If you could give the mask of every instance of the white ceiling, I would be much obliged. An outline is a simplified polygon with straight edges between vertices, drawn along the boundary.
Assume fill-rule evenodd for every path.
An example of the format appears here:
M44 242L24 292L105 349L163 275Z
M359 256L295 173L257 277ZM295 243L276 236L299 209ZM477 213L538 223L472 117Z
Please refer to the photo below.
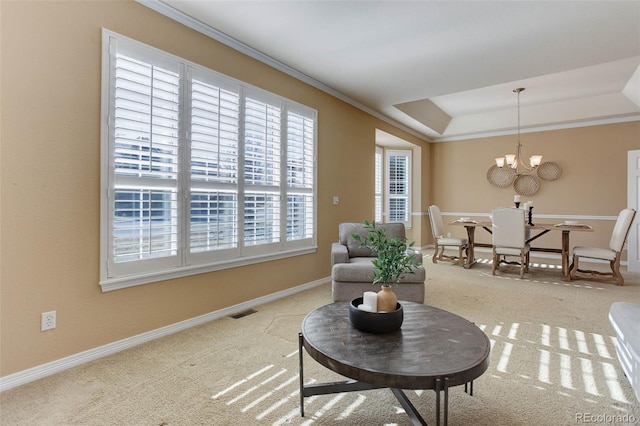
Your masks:
M268 1L138 0L143 4L232 45L255 52L269 63L281 63L284 68L354 104L396 123L428 140L439 141L513 132L517 125L516 95L513 88L526 87L520 96L522 131L640 119L640 1Z

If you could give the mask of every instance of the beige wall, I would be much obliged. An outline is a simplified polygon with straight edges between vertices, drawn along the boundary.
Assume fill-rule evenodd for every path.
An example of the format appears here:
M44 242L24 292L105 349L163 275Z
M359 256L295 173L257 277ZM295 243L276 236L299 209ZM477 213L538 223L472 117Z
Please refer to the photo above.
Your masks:
M486 212L496 205L510 204L512 192L491 187L484 176L494 157L513 148L513 136L430 145L342 102L186 28L132 1L40 2L0 1L1 74L0 119L0 377L138 334L329 276L329 249L340 221L359 221L373 216L374 129L378 128L420 146L422 177L413 185L419 196L412 210L425 212L429 204L438 203L444 211ZM319 110L318 187L318 250L315 254L102 293L99 284L100 65L102 26ZM525 153L539 152L562 165L565 175L557 182L545 184L535 199L540 213L615 215L625 202L626 150L638 149L639 125L635 123L524 135ZM427 216L417 216L411 235L419 246L431 242ZM54 331L40 332L40 313L56 309L59 325ZM340 206L332 206L333 195L340 196ZM575 159L570 158L572 148L580 152Z
M640 149L640 121L632 122L521 134L524 157L536 154L544 155L543 160L557 162L562 168L562 176L556 181L543 181L538 193L530 197L521 196L523 201L534 200L534 215L615 217L621 209L627 207L627 151ZM443 212L458 212L471 217L474 213L487 214L495 207L513 205L514 188L496 188L486 180L486 173L496 157L515 151L517 137L513 135L462 141L432 144L433 164L430 176L433 182L433 203L438 204ZM580 220L593 226L594 233L571 233L571 245L595 245L607 247L614 223L610 220ZM559 246L560 236L552 233L540 239L540 246ZM453 235L464 236L464 228L447 227ZM490 242L488 233L478 231L479 242ZM539 220L554 223L553 217Z
M416 144L423 142L330 96L251 59L131 1L81 2L1 2L0 6L2 47L1 106L1 250L0 377L89 349L329 276L329 245L336 237L338 222L373 217L373 163L376 126ZM318 189L318 250L315 254L102 293L99 286L99 219L101 34L102 26L319 110ZM58 326L54 331L40 332L40 313L57 309ZM340 196L340 206L332 206L332 195Z

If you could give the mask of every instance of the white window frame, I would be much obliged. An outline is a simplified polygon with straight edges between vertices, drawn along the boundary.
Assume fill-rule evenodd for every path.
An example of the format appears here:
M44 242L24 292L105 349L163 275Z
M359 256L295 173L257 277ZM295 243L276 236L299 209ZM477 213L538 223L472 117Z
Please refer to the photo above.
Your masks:
M411 197L412 191L411 187L412 167L412 150L397 150L385 150L385 210L386 222L391 223L395 222L404 224L406 228L411 228ZM400 183L404 188L404 193L398 193L394 188L397 184L397 179L392 179L391 172L391 157L406 157L406 170L404 178ZM392 213L393 206L392 205L394 201L404 201L406 210L404 220L395 220L394 216Z
M383 223L383 208L384 192L383 190L384 186L383 182L384 182L383 176L384 152L383 148L376 146L375 151L374 181L374 218L375 222Z
M100 282L103 292L169 279L311 253L317 249L317 111L313 109L252 86L103 28L101 160L101 250ZM146 142L136 142L129 128L116 135L115 95L116 89L116 57L119 53L158 67L174 70L179 77L172 95L171 123L167 135L159 135L151 129ZM220 159L210 160L192 156L192 84L198 79L238 94L237 163L233 182L215 182L216 175L209 180L207 166L220 171ZM228 217L235 217L236 239L229 247L204 249L194 253L194 237L190 231L196 216L192 194L209 193L216 206L220 205L219 189L237 196L237 206L233 208L211 208L197 209L218 218L221 210L234 212ZM268 151L271 155L252 162L253 181L245 181L245 145L251 136L247 130L245 107L248 98L267 103L276 114L267 120L272 129L264 132L265 143L260 142L260 132L256 133L258 146L254 152ZM135 230L130 232L148 235L136 243L137 236L125 238L129 243L143 248L157 244L155 238L161 233L166 240L164 254L150 255L143 250L139 258L123 260L115 254L116 241L114 227L124 211L124 223L136 222L143 231ZM264 196L255 199L261 209L247 211L243 202L245 193L251 191L262 194L272 194L267 228L260 227L258 243L246 244L243 235L245 217L254 217L263 208ZM135 197L142 197L141 184L151 193L174 194L158 203L144 203ZM155 128L155 95L148 108L154 121L145 125L150 129ZM125 210L118 210L118 205L126 204L119 198L129 192L133 200ZM159 214L162 231L151 231L154 213ZM132 205L146 205L145 219ZM198 167L204 168L205 178L192 173ZM127 162L132 164L132 173L127 168L115 168ZM115 142L133 140L131 145ZM213 145L220 146L220 134ZM271 174L265 175L267 169L273 169ZM194 167L194 161L204 159ZM149 87L150 94L156 83Z

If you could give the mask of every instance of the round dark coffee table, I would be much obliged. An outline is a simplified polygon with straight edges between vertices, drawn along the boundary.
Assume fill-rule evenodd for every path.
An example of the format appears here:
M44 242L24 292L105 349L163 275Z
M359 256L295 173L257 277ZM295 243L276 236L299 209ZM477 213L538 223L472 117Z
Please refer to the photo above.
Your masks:
M299 337L300 355L300 393L301 413L304 417L304 398L313 395L383 388L390 388L414 423L420 425L426 424L401 389L433 389L436 393L436 422L440 425L440 393L444 392L444 425L448 419L448 387L465 384L465 392L474 380L485 372L489 365L490 343L486 335L475 325L462 317L435 307L401 300L404 311L404 321L400 330L386 334L371 334L357 330L349 324L347 302L329 304L314 310L305 317ZM353 380L343 382L303 385L303 347L312 358L329 369Z

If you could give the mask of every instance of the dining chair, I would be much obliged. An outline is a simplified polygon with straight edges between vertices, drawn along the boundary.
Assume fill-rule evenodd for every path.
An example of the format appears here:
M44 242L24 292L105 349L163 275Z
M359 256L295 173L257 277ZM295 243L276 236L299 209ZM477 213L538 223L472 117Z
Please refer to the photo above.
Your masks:
M574 247L573 252L573 258L569 272L570 280L574 280L578 278L583 278L599 280L615 280L617 285L624 285L624 279L620 271L620 265L621 253L623 248L636 213L634 209L627 208L620 211L616 221L610 240L608 248L603 248L579 246ZM580 269L579 262L583 258L595 260L601 260L608 261L612 272L603 272L595 270ZM578 277L578 274L585 274L589 276L583 276Z
M495 275L496 270L499 270L501 264L512 266L514 265L519 266L520 278L524 278L524 273L529 271L529 258L530 248L526 241L525 210L513 208L501 208L492 210L492 225L493 255L492 274ZM519 261L508 260L508 256L514 257L518 257Z
M440 209L437 205L431 205L428 209L430 222L433 236L435 241L435 250L432 259L433 263L437 263L437 260L447 261L462 265L466 256L462 253L467 251L468 243L466 238L445 237L444 232L444 226ZM445 255L444 252L448 248L458 250L458 255L456 256Z

